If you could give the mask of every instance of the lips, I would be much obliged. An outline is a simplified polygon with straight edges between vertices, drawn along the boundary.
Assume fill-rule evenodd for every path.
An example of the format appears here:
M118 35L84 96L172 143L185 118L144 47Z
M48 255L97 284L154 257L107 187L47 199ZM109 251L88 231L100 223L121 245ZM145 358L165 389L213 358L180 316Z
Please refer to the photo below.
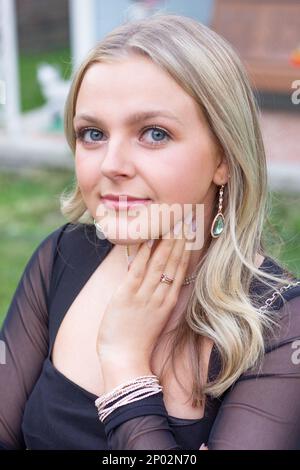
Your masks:
M101 198L101 202L105 204L107 207L112 208L116 210L126 210L132 207L140 205L146 205L150 203L152 199L134 199L130 197L124 196L120 196L120 198L110 197L103 197Z

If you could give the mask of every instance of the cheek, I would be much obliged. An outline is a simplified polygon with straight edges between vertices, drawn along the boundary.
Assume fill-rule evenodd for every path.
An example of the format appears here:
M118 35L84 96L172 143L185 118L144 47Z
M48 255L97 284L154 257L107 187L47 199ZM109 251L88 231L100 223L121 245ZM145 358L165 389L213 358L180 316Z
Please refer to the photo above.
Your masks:
M85 156L77 150L75 153L75 170L78 183L82 192L85 193L92 190L99 180L100 172L100 167L99 163L96 158L92 158L92 156Z
M214 173L213 157L211 151L208 147L199 145L194 145L183 150L185 151L180 151L177 155L173 155L172 165L169 166L168 172L163 173L164 184L162 185L166 194L169 193L171 199L180 202L187 202L185 203L204 201L206 194L210 187Z

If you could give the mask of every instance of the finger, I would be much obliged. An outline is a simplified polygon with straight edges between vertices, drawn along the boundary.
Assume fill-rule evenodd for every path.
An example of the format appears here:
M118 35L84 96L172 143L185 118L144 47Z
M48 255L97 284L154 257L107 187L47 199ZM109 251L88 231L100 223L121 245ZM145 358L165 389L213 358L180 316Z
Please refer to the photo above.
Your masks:
M159 240L151 257L150 258L151 250L146 242L141 245L132 263L129 271L128 282L130 286L136 290L142 291L146 298L152 297L154 291L157 287L168 259L177 240L174 235L172 228L164 237L163 239ZM188 214L186 221L191 219L191 214Z
M173 280L172 284L160 281L157 286L153 294L161 304L169 301L171 305L177 303L178 294L184 280L190 256L190 250L186 250L186 235L187 237L191 230L191 225L185 224L183 237L177 240L168 259L165 267L163 273Z
M166 234L166 238L160 239L158 244L148 263L146 275L139 287L139 294L148 298L153 297L154 293L159 285L162 274L166 272L165 268L168 262L169 257L173 251L175 246L179 246L183 244L183 240L177 239L179 234L175 235L174 232L175 226ZM176 225L178 229L182 223L181 219ZM176 256L179 258L179 255ZM179 250L181 252L180 247Z
M178 249L178 245L182 244L182 240L177 240L173 238L173 239L161 241L160 243L159 250L157 249L149 261L148 266L147 278L144 281L140 286L139 290L139 294L142 296L153 297L157 290L159 283L163 285L160 281L161 277L163 273L167 274L169 277L173 278L173 270L169 269L168 272L165 267L170 257L174 250L174 247L177 246L177 252L181 253L181 248ZM176 257L179 258L180 254L177 254ZM166 283L164 286L168 286Z
M155 247L154 252L151 257L151 253L153 252L152 247L153 246L148 243L151 242L154 244L155 240L148 240L141 244L138 250L134 259L131 263L128 275L127 281L130 287L136 290L140 287L143 281L149 281L149 276L147 276L147 272L149 263L149 259L154 257L159 260L159 263L163 263L163 267L172 249L174 242L174 236L171 230L166 234L166 238L158 241L158 245ZM151 281L147 290L147 295L151 295L154 288L154 286L151 290ZM163 250L158 256L157 253L158 249L163 243Z
M149 271L147 281L141 285L139 292L142 296L152 296L152 300L155 300L160 307L166 295L170 288L170 284L161 281L162 274L166 274L169 278L174 279L177 269L181 259L186 241L186 237L189 232L189 224L187 223L190 218L189 216L184 223L181 220L174 228L174 239L170 251L170 246L168 246L168 251L164 253L165 246L161 245L156 251L149 262Z
M130 263L130 267L128 273L127 279L128 285L132 288L138 289L146 273L147 265L148 261L150 257L152 246L151 248L150 240L147 241L141 244L140 245L136 254L133 261ZM155 240L151 240L153 242Z
M177 267L175 278L170 290L170 295L178 295L185 277L186 275L187 268L189 264L191 254L192 250L188 249L187 242L185 241L181 258L179 263Z

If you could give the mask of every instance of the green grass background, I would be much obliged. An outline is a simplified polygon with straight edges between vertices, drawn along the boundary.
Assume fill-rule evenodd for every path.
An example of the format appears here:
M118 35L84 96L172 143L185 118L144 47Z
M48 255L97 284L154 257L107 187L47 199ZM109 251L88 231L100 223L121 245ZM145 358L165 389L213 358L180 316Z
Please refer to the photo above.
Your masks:
M26 263L35 249L45 236L53 230L66 222L59 210L59 196L63 188L71 185L74 177L70 172L59 170L36 170L31 172L12 173L4 172L0 173L0 294L0 324L6 312L13 293Z
M19 60L20 89L21 97L21 110L24 112L39 107L45 103L45 101L42 95L37 78L37 74L38 64L45 62L53 65L57 65L61 73L62 79L66 80L70 78L72 70L70 55L70 49L65 48L62 49L38 53L21 53Z

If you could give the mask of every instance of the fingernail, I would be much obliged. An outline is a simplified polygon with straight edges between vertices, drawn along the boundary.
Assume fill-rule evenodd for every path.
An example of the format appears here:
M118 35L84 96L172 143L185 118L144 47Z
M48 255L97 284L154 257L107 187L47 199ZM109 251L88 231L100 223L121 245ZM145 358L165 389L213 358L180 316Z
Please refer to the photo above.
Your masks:
M185 218L184 221L186 225L190 225L192 221L193 216L193 212L192 211L188 213Z
M147 241L147 243L150 249L153 245L154 241L154 239L151 239Z
M134 259L135 255L129 255L128 258L128 264L127 269L129 272L129 270Z

